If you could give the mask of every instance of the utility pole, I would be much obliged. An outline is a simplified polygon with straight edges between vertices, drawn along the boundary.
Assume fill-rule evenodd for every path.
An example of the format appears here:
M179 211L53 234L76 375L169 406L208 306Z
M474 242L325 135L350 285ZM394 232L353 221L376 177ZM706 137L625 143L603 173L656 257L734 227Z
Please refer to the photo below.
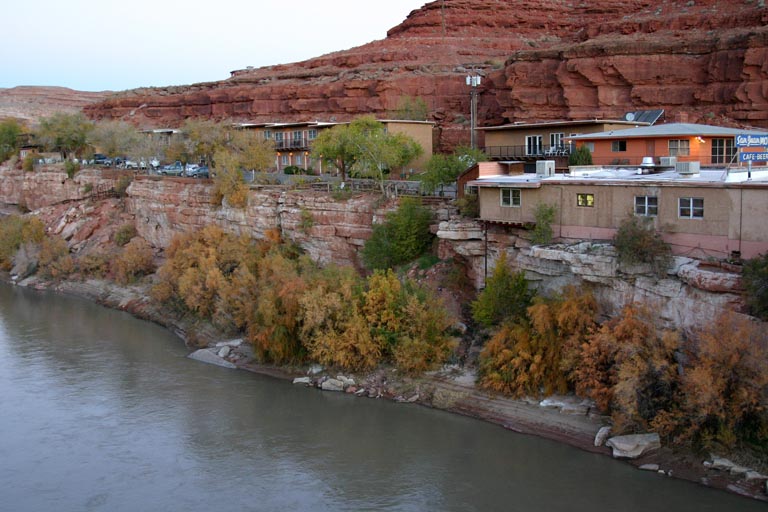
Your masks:
M477 94L478 96L477 88L481 82L481 77L474 69L470 74L466 76L466 84L471 87L470 91L471 109L471 149L477 149L476 133L477 113Z

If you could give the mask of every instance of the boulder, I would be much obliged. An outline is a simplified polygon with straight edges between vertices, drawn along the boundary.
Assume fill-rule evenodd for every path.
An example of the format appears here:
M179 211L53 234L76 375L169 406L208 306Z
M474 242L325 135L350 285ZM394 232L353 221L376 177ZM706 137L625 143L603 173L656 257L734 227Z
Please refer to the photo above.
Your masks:
M640 466L639 465L639 469L649 471L658 472L660 471L659 467L660 468L658 464L644 464Z
M202 362L219 366L231 369L237 369L236 365L222 358L210 350L203 348L205 349L200 349L188 355L189 358Z
M229 346L224 346L220 348L218 352L218 356L222 358L226 358L230 355L231 349Z
M308 386L312 384L312 381L310 377L298 377L293 379L293 384L303 384Z
M613 450L613 458L627 458L634 459L650 451L661 448L660 436L654 432L649 434L638 434L612 437L607 441L606 446L611 447Z
M602 426L598 431L595 437L594 442L594 446L599 447L603 445L608 437L610 436L612 428L609 426Z
M330 378L322 382L321 389L325 391L344 391L344 383L337 379Z

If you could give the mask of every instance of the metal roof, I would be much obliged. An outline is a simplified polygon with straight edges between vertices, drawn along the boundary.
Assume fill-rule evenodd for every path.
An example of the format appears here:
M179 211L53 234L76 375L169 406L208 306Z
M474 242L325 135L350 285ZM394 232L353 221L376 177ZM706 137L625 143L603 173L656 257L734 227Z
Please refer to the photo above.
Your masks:
M633 126L640 124L648 124L647 122L635 121L628 121L625 119L588 119L584 120L548 121L528 123L514 123L488 127L476 127L477 130L493 131L497 130L520 129L540 127L577 126L584 125L607 124L621 124Z
M731 137L740 134L750 134L761 135L765 133L758 131L689 123L670 123L634 128L623 130L614 130L606 132L595 133L566 137L566 139L573 140L611 139L626 138L684 136L684 137L707 136L711 137L722 136Z

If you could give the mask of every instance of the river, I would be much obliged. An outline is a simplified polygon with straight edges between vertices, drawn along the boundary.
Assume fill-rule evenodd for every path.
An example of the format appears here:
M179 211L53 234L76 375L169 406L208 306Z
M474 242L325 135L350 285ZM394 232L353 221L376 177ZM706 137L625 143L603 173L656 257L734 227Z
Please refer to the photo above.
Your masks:
M315 390L259 375L210 366L186 358L187 350L179 339L161 327L79 299L0 285L0 468L0 510L17 512L36 511L391 511L739 511L766 510L766 504L636 469L611 459L538 438L516 434L487 423L426 408Z

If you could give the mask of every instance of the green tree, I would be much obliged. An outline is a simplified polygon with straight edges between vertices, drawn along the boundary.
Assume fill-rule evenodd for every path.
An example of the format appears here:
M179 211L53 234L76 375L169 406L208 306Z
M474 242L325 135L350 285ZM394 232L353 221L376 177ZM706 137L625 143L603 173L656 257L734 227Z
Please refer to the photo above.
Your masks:
M578 165L592 165L593 162L591 153L589 149L586 145L581 145L574 150L569 156L569 165L575 166Z
M420 176L422 185L426 191L433 192L441 187L455 182L459 175L479 162L487 160L486 155L480 150L465 146L459 146L451 155L439 154L434 154L426 164L425 172Z
M38 140L50 150L60 152L65 160L73 156L80 156L87 148L90 133L93 129L93 124L81 113L70 114L60 112L46 118L41 119L37 132Z
M538 203L534 209L535 225L532 232L531 242L535 245L543 245L551 242L554 234L552 226L557 210L556 206L544 203Z
M384 178L390 171L404 166L422 154L423 150L417 142L405 134L390 134L384 125L368 115L356 119L348 125L339 125L329 130L323 131L314 142L313 152L319 155L321 159L337 168L341 174L342 182L352 172L377 179L382 183L382 192Z
M431 245L433 236L429 229L432 219L432 214L430 210L421 205L419 200L411 198L402 198L398 210L388 213L384 223L373 226L373 232L371 237L366 243L362 252L363 261L367 268L374 269L387 269L413 260L425 252Z
M15 153L18 148L18 138L22 131L22 126L16 119L7 119L0 122L0 162L3 162Z
M768 320L768 253L745 262L743 269L743 281L746 298L746 302L750 309L750 313L755 316L764 320Z
M506 253L502 252L496 264L493 274L487 281L485 287L478 297L472 304L473 319L488 328L506 322L513 322L525 318L525 314L532 301L533 294L528 288L528 283L523 272L513 272L508 268Z

